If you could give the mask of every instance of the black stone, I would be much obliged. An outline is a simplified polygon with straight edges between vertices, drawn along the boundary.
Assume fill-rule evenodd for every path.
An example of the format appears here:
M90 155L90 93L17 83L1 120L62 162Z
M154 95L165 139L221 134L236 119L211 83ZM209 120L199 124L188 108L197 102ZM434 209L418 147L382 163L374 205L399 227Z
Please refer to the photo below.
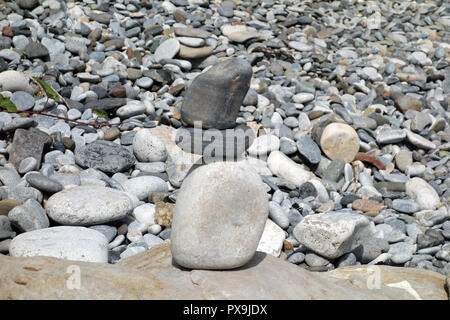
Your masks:
M189 125L193 126L195 122L201 122L201 126L206 129L214 128L219 129L233 128L236 124L236 119L245 96L250 86L252 71L251 65L245 60L237 58L231 58L217 64L206 72L201 74L195 78L187 90L183 102L181 109L181 116L183 121Z

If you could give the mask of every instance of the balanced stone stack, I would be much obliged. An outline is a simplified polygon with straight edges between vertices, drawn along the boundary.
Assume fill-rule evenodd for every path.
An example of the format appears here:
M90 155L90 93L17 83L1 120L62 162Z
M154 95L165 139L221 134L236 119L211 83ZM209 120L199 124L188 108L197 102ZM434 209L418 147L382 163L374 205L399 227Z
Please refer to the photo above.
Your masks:
M305 270L326 271L347 266L380 265L424 269L450 276L450 120L449 18L445 1L306 1L278 0L250 1L180 0L131 1L96 1L18 0L0 2L0 94L16 105L18 112L0 111L0 253L14 257L0 257L1 261L27 261L35 258L14 258L41 254L67 259L126 264L130 255L143 262L148 250L172 238L174 254L179 264L197 268L233 268L244 263L255 250L291 262L288 280ZM64 99L49 99L31 77L42 79ZM195 162L234 160L220 167L195 167ZM259 264L263 281L278 271ZM284 292L288 281L282 280L274 288ZM258 185L255 175L262 179L263 193ZM207 272L216 276L228 277L221 272ZM253 274L254 265L245 269ZM250 238L242 240L244 230Z
M238 157L249 147L253 140L253 131L246 125L236 125L236 120L245 97L249 89L252 72L251 66L246 60L238 58L230 58L216 64L207 71L197 76L187 90L181 108L181 118L184 123L195 128L179 129L177 136L177 143L183 150L198 154L202 154L204 158L227 159Z

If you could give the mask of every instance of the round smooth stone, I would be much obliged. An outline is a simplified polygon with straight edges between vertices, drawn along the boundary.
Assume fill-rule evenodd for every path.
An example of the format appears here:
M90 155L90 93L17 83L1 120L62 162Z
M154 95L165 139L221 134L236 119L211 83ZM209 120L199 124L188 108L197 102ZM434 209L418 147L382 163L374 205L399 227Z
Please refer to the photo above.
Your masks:
M171 250L175 262L184 267L198 269L230 269L239 267L247 263L253 257L263 232L269 209L265 187L259 175L250 167L239 163L229 162L218 162L197 168L185 179L177 197L172 224L171 235Z
M144 204L139 206L134 209L132 215L135 217L136 221L146 224L148 226L150 226L156 223L155 218L155 205L150 203L146 203Z
M393 209L403 213L411 214L416 212L420 210L420 205L415 202L411 200L398 199L394 199L392 203L392 207Z
M98 231L82 227L59 226L49 228L36 230L20 234L12 240L9 249L10 255L16 257L22 257L45 256L75 261L96 262L108 263L108 243L106 237Z
M9 91L13 92L18 91L25 91L23 92L33 93L33 90L29 83L29 79L20 72L12 70L8 70L0 73L0 87L4 91Z
M247 150L249 154L253 156L266 155L271 153L272 151L279 150L280 146L280 141L278 137L274 135L268 134L266 135L262 135L255 139L254 140L251 146Z
M424 180L418 177L414 177L407 182L405 186L405 190L407 195L416 202L417 202L422 210L427 210L425 209L434 210L438 207L439 203L440 205L440 200L439 196L433 187Z
M123 119L129 118L133 116L144 114L146 110L146 106L144 104L138 103L130 103L117 109L116 114L118 116Z
M346 124L340 123L332 123L327 125L323 131L320 140L320 145L324 153L332 160L338 159L339 158L343 159L347 162L353 161L360 147L360 141L358 135L354 129L350 126Z
M163 141L158 138L157 136L153 135L149 129L141 129L135 134L133 141L133 150L135 155L139 161L146 162L163 162L167 160L168 154L166 147Z
M75 159L77 164L84 168L92 168L111 173L117 173L129 169L134 164L136 160L133 154L126 148L116 143L109 141L97 140L85 146L76 149L75 154Z
M412 259L413 255L416 251L415 245L403 242L397 242L399 243L392 244L388 252L391 256L391 261L396 264L402 264Z
M136 80L136 84L140 87L146 89L150 88L153 84L154 83L153 79L152 79L148 77L143 77Z
M121 219L131 212L133 208L133 203L129 196L124 192L113 189L100 186L87 185L85 186L79 186L56 193L49 198L47 202L46 208L48 216L58 223L66 225L90 225L107 223Z
M125 191L130 193L136 196L140 201L146 200L151 192L168 192L168 187L166 182L160 178L155 176L139 176L141 177L132 178L122 183L122 185Z

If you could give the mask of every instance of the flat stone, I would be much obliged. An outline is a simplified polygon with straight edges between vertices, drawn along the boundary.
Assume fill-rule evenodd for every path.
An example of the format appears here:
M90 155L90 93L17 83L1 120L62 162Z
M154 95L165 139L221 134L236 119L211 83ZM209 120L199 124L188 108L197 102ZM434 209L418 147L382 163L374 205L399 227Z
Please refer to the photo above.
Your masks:
M394 199L392 203L392 207L393 209L403 213L412 214L420 210L420 208L419 204L411 200L398 199Z
M133 203L129 196L123 192L110 188L90 185L79 186L56 193L49 198L47 202L46 208L48 216L58 223L68 225L89 225L106 223L118 220L123 218L133 210Z
M204 39L199 38L187 37L177 37L177 40L182 44L189 47L195 47L193 48L203 47L205 43Z
M263 231L268 214L268 203L265 188L258 174L249 167L241 164L229 162L218 162L197 168L184 181L177 198L172 225L171 240L171 250L175 261L182 266L189 268L204 269L230 269L239 267L250 261L256 250ZM241 197L244 192L248 197ZM215 179L209 179L212 175ZM210 239L203 242L202 239Z
M208 31L198 28L177 27L176 27L174 29L175 34L178 36L190 37L206 39L210 37L211 37L211 35Z
M75 152L75 159L77 164L85 168L92 168L111 173L117 173L129 169L134 164L136 160L133 154L127 149L114 142L108 141L102 141L98 140L87 145L76 149Z
M206 129L183 127L177 130L175 140L176 144L183 150L191 154L202 155L204 162L212 162L216 160L232 159L239 158L252 144L254 140L254 133L251 128L243 124L240 124L234 128L221 130L213 129Z
M125 105L127 103L127 99L125 98L103 98L105 99L100 99L95 101L91 101L83 105L77 107L77 109L83 112L84 111L88 109L90 109L95 110L93 109L102 110L109 110L113 109L118 108Z
M239 112L243 100L249 88L252 71L250 64L242 59L232 58L216 64L212 68L196 77L188 88L185 95L181 109L181 116L183 121L192 126L197 121L201 121L202 128L207 128L226 129L235 126L236 118Z
M310 93L299 93L295 95L292 98L295 103L304 104L313 101L315 97L315 95Z
M11 241L9 252L12 257L27 257L42 256L75 261L99 262L106 263L108 260L108 243L106 237L98 231L82 227L73 227L61 226L32 231L20 234Z
M180 58L187 59L195 59L207 57L211 55L213 51L213 47L207 46L197 48L189 47L184 45L180 45L180 49L178 54Z
M438 273L426 270L383 266L376 266L380 272L380 285L378 289L368 288L367 284L374 275L373 266L352 266L339 268L325 273L310 272L284 260L258 252L247 265L238 269L222 272L202 270L187 272L173 265L169 245L165 243L121 261L114 265L83 262L78 262L84 278L80 290L74 290L67 287L67 270L74 262L46 257L20 258L0 255L0 272L3 277L0 283L0 299L10 298L19 300L34 299L106 299L110 300L137 299L221 299L243 300L249 298L266 300L335 299L366 299L371 300L412 299L437 299L448 300L448 295L445 289L446 277ZM412 289L407 286L399 287L398 282L407 282ZM15 282L19 278L25 283L19 287ZM286 284L280 287L280 283Z
M369 223L369 220L363 215L355 213L331 212L318 215L308 215L296 226L293 232L296 239L301 243L315 252L326 258L334 259L352 251L360 244L360 240L373 234L374 230Z

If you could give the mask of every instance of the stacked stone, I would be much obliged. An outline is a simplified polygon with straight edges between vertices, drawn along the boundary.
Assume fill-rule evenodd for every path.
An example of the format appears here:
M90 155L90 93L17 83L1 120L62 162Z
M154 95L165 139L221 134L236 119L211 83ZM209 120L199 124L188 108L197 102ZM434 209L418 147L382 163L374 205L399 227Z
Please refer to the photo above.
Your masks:
M238 58L230 58L218 63L205 72L196 77L187 90L181 108L181 120L191 128L182 128L178 130L177 143L182 149L188 152L203 155L205 161L212 160L234 159L241 155L253 141L253 132L247 125L237 125L236 120L245 97L249 89L252 72L251 66L246 60Z

